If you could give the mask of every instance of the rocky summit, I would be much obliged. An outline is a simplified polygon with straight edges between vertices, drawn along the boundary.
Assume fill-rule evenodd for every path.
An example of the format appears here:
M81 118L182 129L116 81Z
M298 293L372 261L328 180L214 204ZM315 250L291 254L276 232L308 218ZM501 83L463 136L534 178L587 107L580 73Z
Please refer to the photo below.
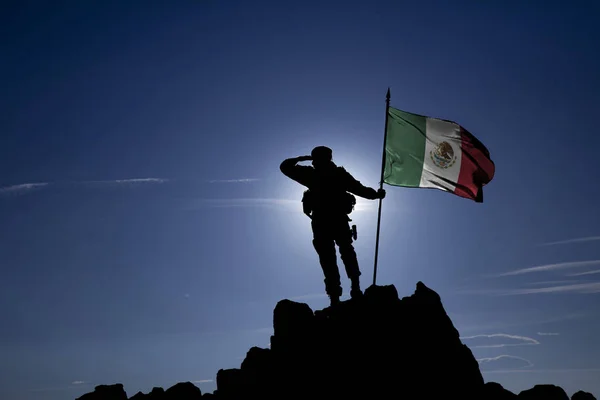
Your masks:
M373 286L367 289L362 299L346 301L334 307L313 313L308 305L285 300L279 301L274 311L274 329L270 349L251 348L239 370L220 370L217 375L218 395L224 398L258 397L263 396L275 398L312 398L317 395L327 398L387 398L394 397L417 398L437 398L441 396L465 396L481 388L484 382L476 361L468 347L461 343L458 332L446 314L438 295L420 282L414 295L400 300L394 286Z
M166 390L155 388L148 394L138 393L130 398L137 400L196 400L208 398L219 399L303 399L326 398L401 399L439 399L443 398L506 400L553 399L568 400L566 393L559 387L551 385L538 385L517 395L492 382L484 383L478 364L469 348L460 341L459 333L446 313L439 295L419 281L414 294L400 299L394 285L369 287L361 298L349 300L323 310L314 311L306 304L285 299L278 302L273 313L274 334L269 348L252 347L239 368L219 370L216 377L217 385L215 392L202 394L199 389L189 382L180 383ZM95 391L82 396L77 400L127 400L123 385L97 386ZM590 393L578 392L571 399L596 399Z

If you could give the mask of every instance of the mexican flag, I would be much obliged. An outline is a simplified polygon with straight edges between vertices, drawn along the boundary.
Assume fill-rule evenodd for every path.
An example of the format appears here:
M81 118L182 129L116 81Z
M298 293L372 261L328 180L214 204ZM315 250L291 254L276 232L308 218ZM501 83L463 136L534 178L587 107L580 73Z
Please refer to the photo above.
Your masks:
M478 202L483 202L482 187L491 181L495 172L495 166L486 147L468 131L455 122L420 115L388 107L388 122L386 128L384 174L383 183L396 186L439 189Z

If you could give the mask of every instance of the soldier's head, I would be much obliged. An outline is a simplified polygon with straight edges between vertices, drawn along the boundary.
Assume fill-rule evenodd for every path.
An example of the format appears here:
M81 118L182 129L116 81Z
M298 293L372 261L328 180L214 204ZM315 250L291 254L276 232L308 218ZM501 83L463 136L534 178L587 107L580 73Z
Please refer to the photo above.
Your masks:
M332 164L332 150L325 146L317 146L311 152L312 164L316 169L329 166Z

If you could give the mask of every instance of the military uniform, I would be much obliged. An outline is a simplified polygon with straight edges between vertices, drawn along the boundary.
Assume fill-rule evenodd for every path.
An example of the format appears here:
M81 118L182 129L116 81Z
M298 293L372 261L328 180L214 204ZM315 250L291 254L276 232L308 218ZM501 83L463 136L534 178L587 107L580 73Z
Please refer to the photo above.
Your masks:
M342 294L339 270L337 265L335 244L339 247L340 256L344 264L347 276L352 282L352 298L360 294L359 278L361 274L353 244L352 230L349 225L350 219L348 215L353 205L348 203L354 198L349 193L368 199L374 200L379 198L378 192L374 189L364 186L342 167L336 166L333 162L327 163L326 167L315 168L311 166L305 166L297 165L298 160L294 158L283 160L280 166L281 172L292 179L308 188L303 199L305 212L310 215L313 234L313 245L318 255L325 278L325 290L334 303Z

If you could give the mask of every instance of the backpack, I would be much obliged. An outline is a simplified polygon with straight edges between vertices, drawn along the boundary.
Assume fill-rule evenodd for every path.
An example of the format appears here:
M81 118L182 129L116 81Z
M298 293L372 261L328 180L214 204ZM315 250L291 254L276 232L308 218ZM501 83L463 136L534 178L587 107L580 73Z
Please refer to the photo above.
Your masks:
M348 192L344 191L340 199L338 206L340 211L348 215L353 211L356 204L356 199L354 195ZM313 193L308 189L304 191L302 199L303 211L309 218L314 210L315 201Z

